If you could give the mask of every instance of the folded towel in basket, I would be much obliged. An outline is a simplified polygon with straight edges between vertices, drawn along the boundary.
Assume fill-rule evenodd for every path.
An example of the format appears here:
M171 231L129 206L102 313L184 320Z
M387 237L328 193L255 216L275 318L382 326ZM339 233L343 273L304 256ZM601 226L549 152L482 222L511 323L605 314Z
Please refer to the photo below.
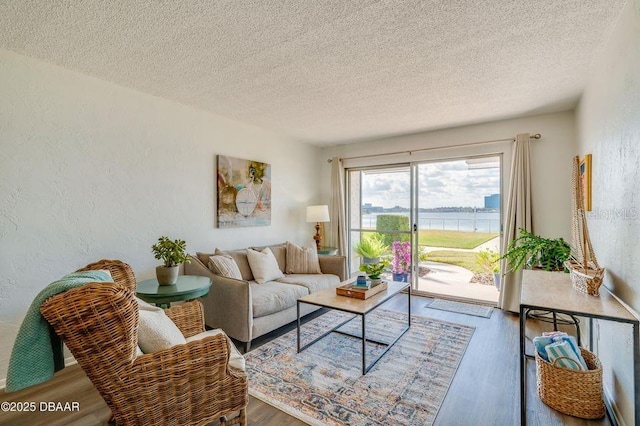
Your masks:
M582 358L577 355L569 341L564 340L559 342L556 342L546 346L546 351L549 358L549 362L559 367L575 370L587 370L586 364Z

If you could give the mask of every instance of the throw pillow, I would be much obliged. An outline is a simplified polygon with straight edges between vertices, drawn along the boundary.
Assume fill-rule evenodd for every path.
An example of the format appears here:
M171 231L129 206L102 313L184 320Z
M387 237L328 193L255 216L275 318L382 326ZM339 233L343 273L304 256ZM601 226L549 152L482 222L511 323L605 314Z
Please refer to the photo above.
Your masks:
M321 274L322 272L320 268L317 251L316 247L300 247L293 243L287 242L286 252L287 260L286 258L287 272L289 274Z
M233 279L242 280L242 276L240 271L234 259L229 256L225 255L215 255L209 257L209 262L208 264L209 268L214 274Z
M224 255L232 257L235 261L241 273L243 280L250 281L254 279L248 260L246 250L236 250L222 251L216 248L215 255Z
M284 275L279 268L277 261L270 249L267 247L261 251L257 251L252 249L247 249L247 255L249 264L253 275L256 282L260 284L284 277Z
M165 313L163 309L151 305L137 298L139 310L138 339L138 345L144 354L157 352L181 344L185 344L186 340L178 328Z

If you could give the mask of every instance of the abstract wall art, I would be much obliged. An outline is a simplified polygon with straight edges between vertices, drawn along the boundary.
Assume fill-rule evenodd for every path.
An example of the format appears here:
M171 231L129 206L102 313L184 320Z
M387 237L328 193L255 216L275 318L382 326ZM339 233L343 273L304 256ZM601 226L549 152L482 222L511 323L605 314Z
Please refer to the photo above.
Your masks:
M249 160L217 155L217 214L216 223L219 228L226 228L260 226L267 226L271 224L271 168L270 164Z

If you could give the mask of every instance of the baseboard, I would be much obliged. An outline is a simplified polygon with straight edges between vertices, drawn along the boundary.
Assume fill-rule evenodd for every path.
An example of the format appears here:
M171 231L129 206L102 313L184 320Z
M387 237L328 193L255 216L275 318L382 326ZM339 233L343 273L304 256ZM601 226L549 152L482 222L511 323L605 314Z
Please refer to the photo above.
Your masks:
M71 366L72 365L77 364L77 363L76 359L72 356L65 358L64 363L65 361L65 367ZM1 379L0 380L0 391L4 391L6 387L6 377Z
M615 402L612 397L610 393L606 387L603 387L603 391L604 395L605 405L607 413L611 421L613 426L626 426L626 422L624 420L619 414L620 414Z

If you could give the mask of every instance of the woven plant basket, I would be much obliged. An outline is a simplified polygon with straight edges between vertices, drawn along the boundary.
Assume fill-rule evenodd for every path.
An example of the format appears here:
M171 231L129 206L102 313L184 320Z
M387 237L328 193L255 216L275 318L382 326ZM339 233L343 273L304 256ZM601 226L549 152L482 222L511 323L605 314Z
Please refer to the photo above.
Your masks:
M588 367L586 371L572 370L555 366L544 360L536 353L536 363L537 389L540 399L548 406L562 413L585 419L597 419L603 417L605 413L605 409L603 397L602 368L599 359L591 352L583 348L579 348Z
M593 265L584 269L581 265L574 261L565 261L565 267L569 270L573 288L583 293L594 296L599 296L599 289L602 283L602 279L605 269L594 266Z

